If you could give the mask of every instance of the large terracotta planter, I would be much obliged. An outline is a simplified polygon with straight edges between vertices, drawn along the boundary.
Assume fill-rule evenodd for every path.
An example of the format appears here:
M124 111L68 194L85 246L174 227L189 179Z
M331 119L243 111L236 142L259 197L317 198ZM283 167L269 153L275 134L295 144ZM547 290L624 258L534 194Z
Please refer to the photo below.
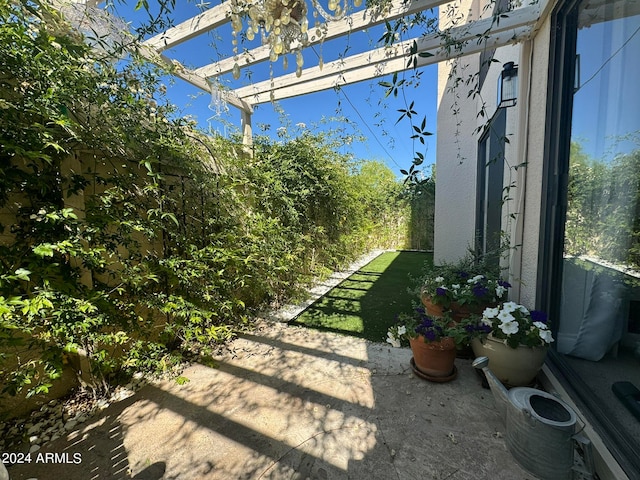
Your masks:
M516 348L511 347L501 340L490 335L484 340L472 339L471 346L476 357L485 356L489 358L489 368L501 382L508 386L524 386L532 384L537 374L542 367L547 353L547 347L534 347L520 346Z
M450 379L454 378L454 374L456 353L456 346L452 338L447 337L437 342L425 342L424 337L420 336L415 338L410 339L410 344L413 355L413 361L417 370L421 373L428 379Z

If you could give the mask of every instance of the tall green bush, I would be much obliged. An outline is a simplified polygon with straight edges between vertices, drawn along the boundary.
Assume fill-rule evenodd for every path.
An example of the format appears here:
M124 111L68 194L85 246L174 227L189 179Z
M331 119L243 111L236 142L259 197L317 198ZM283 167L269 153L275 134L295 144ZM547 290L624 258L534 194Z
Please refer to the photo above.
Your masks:
M249 322L251 312L268 304L281 302L306 280L377 246L404 246L406 206L392 173L381 164L359 166L350 157L337 153L337 140L326 134L308 134L278 142L259 137L252 157L226 139L207 137L179 115L163 95L162 72L132 55L117 64L83 44L48 4L35 1L0 3L0 378L4 394L45 394L79 352L88 357L95 389L108 390L112 381L134 370L163 370L186 354L226 340Z
M421 181L410 183L407 188L407 195L410 203L411 217L409 224L409 230L410 242L413 248L423 250L433 250L434 246L434 228L435 206L435 181L432 177Z

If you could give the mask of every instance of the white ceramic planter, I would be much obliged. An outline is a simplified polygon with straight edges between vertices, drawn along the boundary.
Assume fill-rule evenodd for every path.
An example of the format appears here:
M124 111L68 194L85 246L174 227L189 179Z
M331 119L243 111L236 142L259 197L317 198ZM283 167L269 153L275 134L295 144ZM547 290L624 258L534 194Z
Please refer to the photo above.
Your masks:
M502 340L496 339L489 335L485 340L473 339L471 345L474 353L476 357L485 356L489 358L489 368L503 384L510 386L526 386L532 384L537 374L542 367L547 354L547 347L534 347L520 346L514 349L508 345Z

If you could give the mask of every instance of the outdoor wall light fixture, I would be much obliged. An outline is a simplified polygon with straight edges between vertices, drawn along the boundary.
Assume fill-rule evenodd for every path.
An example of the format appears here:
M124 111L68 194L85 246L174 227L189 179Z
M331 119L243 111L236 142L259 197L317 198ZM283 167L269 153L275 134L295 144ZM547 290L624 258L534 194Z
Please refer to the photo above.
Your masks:
M257 34L261 34L262 43L269 46L270 61L275 62L280 56L292 52L296 52L296 76L301 76L303 63L302 48L308 46L311 40L323 39L326 35L327 26L319 21L320 16L329 22L343 19L347 11L347 0L328 0L328 13L317 0L311 0L312 12L315 22L313 29L309 31L308 9L307 0L232 0L231 22L233 33L233 41L234 56L237 60L238 35L243 31L243 20L248 21L245 33L247 40L252 41ZM236 60L232 71L234 78L238 79L240 75L240 68ZM353 4L356 8L361 6L363 0L353 0ZM283 62L286 69L287 59L285 55ZM320 68L322 68L322 59L320 59Z
M498 86L498 108L510 107L516 105L517 97L517 86L518 66L513 63L515 62L508 62L503 65L503 69L500 75Z

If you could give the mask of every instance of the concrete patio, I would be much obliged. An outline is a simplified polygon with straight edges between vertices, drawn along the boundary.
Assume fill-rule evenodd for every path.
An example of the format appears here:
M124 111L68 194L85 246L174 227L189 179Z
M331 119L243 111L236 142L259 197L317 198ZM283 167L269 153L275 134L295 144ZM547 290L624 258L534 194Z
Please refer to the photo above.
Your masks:
M29 464L15 465L8 469L12 479L199 479L524 479L533 479L517 465L505 446L503 425L495 409L491 392L482 388L480 380L467 360L457 360L458 377L450 383L429 383L413 375L410 365L411 351L327 332L321 332L274 322L263 322L255 333L236 339L211 367L194 364L183 373L190 381L182 386L171 380L147 385L130 398L113 405L66 436L44 446Z

